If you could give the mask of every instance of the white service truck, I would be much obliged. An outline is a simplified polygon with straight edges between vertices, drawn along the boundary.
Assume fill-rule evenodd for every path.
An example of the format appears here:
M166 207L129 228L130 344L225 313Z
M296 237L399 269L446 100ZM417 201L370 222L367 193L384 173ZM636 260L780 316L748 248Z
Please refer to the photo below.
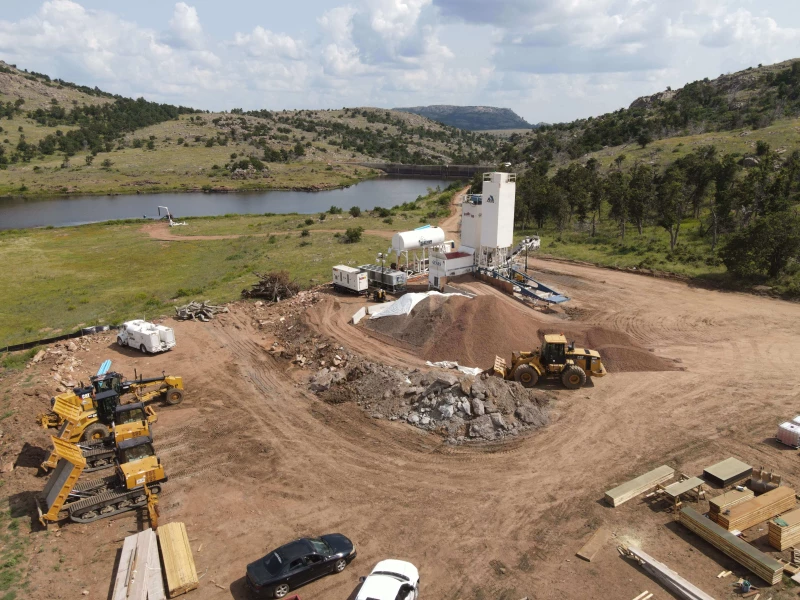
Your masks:
M350 267L345 265L338 265L333 267L333 285L335 290L358 294L360 295L368 293L369 282L367 273L362 269Z
M117 342L120 346L126 346L137 348L144 353L156 353L166 351L174 347L176 343L173 329L162 325L157 325L140 319L123 323L118 331Z

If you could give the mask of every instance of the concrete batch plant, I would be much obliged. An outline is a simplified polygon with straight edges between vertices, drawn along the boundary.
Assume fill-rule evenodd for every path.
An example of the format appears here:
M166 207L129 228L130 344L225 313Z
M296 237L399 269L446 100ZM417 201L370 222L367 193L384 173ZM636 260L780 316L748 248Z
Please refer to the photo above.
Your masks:
M482 191L480 195L467 195L462 205L461 234L461 243L457 251L430 251L429 286L441 290L448 278L472 272L477 269L496 269L506 266L511 258L513 242L516 184L516 173L490 172L483 175Z

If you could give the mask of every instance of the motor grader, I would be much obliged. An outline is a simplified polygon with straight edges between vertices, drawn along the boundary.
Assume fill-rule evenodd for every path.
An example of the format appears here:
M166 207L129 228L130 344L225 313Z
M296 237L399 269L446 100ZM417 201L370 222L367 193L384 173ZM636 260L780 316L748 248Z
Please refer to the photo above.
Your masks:
M159 494L163 482L167 480L164 468L156 454L150 437L138 437L121 442L117 449L117 467L114 475L87 481L78 481L86 466L86 460L77 446L53 437L53 442L58 460L55 468L37 501L40 522L45 525L66 520L83 523L87 523L149 505L150 494Z
M37 422L45 428L52 428L64 426L65 418L64 407L75 406L82 412L90 412L97 409L96 396L101 393L112 390L120 396L132 393L135 399L131 402L140 402L146 404L162 398L168 405L176 405L183 401L184 391L182 377L178 376L166 376L163 372L161 377L149 378L135 377L132 381L127 381L122 374L115 372L106 372L90 377L90 386L79 386L67 392L58 395L51 399L52 411L37 416ZM61 411L57 410L57 406L62 407ZM102 437L108 436L108 431Z
M58 438L69 443L77 444L87 462L84 472L93 472L113 465L115 452L121 442L138 437L151 437L150 425L157 421L157 415L152 408L141 403L119 404L116 392L109 390L96 395L95 399L98 407L96 411L81 411L75 406L58 407L59 414L65 414L65 422L59 430ZM58 457L54 448L48 458L39 466L46 472L56 467Z
M604 377L607 373L598 351L575 347L574 343L568 344L566 338L561 334L546 334L540 349L527 352L513 353L510 366L502 357L496 357L492 373L508 380L513 380L528 388L535 386L540 378L559 378L564 386L569 389L577 389L583 386L589 377Z

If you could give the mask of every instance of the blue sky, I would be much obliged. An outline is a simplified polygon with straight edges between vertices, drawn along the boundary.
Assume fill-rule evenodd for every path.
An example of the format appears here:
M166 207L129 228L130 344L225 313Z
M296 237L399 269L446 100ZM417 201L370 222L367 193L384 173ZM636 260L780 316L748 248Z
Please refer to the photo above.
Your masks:
M427 104L480 104L510 107L531 122L568 120L599 114L628 105L636 97L747 67L800 57L800 15L796 0L354 0L233 0L139 1L61 0L3 0L0 15L0 60L120 94L216 110L238 107L278 109L359 106L391 107Z

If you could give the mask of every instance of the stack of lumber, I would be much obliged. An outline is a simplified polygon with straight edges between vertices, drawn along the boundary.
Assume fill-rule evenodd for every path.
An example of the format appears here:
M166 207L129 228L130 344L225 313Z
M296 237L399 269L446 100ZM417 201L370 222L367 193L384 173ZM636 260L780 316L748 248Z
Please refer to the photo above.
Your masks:
M748 489L741 490L734 490L724 493L709 500L709 518L715 522L718 522L717 519L720 513L723 513L733 507L754 498L754 494L752 490Z
M679 522L693 532L762 579L771 585L775 585L781 581L783 567L781 563L750 545L689 507L683 507L679 514Z
M630 547L621 551L627 556L636 560L642 567L649 574L677 597L686 600L714 600L714 598L704 592L682 577L676 572L653 558L638 548L634 547Z
M174 522L158 527L158 540L161 550L169 597L173 598L197 588L199 582L185 526L183 522Z
M793 546L800 545L800 509L797 509L771 520L768 524L768 541L771 546L781 551L789 549Z
M717 524L729 531L734 530L744 531L749 528L795 507L795 491L788 487L779 487L760 496L738 504L718 514L716 520Z
M200 303L193 301L188 304L180 307L175 307L176 317L181 320L197 320L206 322L213 318L215 314L228 312L227 306L220 306L212 305L207 301Z
M273 302L278 302L282 299L290 298L298 294L300 287L296 281L291 279L289 273L285 271L279 271L266 274L254 273L259 277L259 281L251 286L251 288L242 291L242 296L246 298L264 298Z
M611 506L616 507L641 494L674 477L674 469L664 465L634 479L618 486L610 490L605 493L605 499Z
M166 600L165 596L162 573L155 533L153 529L148 529L140 533L125 538L115 579L112 600Z

